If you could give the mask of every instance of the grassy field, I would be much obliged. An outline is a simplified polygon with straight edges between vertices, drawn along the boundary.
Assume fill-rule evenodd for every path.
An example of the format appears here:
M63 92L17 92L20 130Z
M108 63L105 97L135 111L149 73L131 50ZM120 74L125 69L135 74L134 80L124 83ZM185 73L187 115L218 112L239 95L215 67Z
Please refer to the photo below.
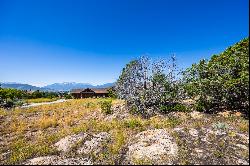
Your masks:
M35 99L26 99L25 102L28 103L39 103L46 102L50 102L58 100L58 98L51 98L53 99L47 98L39 98Z
M112 136L112 141L107 146L107 152L96 157L96 160L102 160L105 158L106 164L114 164L118 157L120 152L131 136L148 129L156 129L163 128L170 131L175 127L190 128L200 128L204 126L211 126L215 123L222 122L229 124L232 128L236 128L243 133L248 133L249 129L249 121L236 115L224 116L215 116L204 121L203 119L193 120L188 113L177 113L178 116L173 116L169 117L163 116L156 116L149 119L144 119L139 116L129 114L125 119L117 119L115 118L110 120L104 119L109 116L101 112L100 105L102 101L112 100L112 105L117 105L125 103L120 100L104 99L98 98L96 99L85 99L71 100L66 102L23 109L16 109L13 111L0 110L0 131L1 135L0 154L8 153L0 160L0 164L18 164L29 158L55 154L59 153L55 150L52 145L65 136L77 133L84 132L93 134L103 131L110 133Z

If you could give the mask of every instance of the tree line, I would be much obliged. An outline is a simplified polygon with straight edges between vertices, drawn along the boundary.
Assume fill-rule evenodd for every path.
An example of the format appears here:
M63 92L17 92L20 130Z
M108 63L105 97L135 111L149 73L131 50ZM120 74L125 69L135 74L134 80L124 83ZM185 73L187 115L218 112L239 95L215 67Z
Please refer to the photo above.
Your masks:
M47 98L51 98L49 99L56 98L64 98L68 99L72 98L72 96L65 92L66 93L58 92L51 92L39 91L39 90L32 92L25 90L21 90L10 88L1 88L1 85L0 88L0 107L12 107L14 106L21 105L25 102L23 102L24 99L28 99Z

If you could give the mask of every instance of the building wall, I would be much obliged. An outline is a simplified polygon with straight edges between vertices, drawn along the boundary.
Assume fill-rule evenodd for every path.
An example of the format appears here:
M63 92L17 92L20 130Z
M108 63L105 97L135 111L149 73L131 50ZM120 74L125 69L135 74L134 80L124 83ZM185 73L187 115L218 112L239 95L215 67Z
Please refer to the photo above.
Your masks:
M72 93L72 96L75 98L81 98L81 97L80 93Z
M108 93L72 93L72 95L73 97L78 99L82 98L97 97L108 97Z

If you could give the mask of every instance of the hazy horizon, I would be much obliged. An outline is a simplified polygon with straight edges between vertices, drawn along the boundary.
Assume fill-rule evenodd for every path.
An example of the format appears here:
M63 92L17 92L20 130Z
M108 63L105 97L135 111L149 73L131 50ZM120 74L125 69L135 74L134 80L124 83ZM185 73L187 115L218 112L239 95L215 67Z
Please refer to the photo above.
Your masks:
M56 82L49 84L40 85L38 84L39 85L29 83L19 82L14 82L4 81L0 81L0 83L13 84L26 84L38 87L41 87L39 88L43 87L53 84L57 83L61 84L66 83L74 83L79 84L77 83L84 84L89 84L94 86L106 84L113 83L115 82L110 82L99 84L93 84L85 82Z

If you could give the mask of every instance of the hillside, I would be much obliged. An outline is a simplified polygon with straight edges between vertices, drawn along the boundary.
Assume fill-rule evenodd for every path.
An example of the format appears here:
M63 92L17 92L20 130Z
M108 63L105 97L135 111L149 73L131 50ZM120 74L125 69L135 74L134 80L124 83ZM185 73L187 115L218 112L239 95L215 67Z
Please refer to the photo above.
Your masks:
M105 164L203 164L218 164L222 165L227 164L249 164L249 120L245 119L240 113L235 113L227 111L215 115L196 112L191 109L185 112L175 112L165 115L156 115L148 119L145 119L137 115L130 114L122 100L112 100L112 114L105 114L101 108L101 103L111 99L81 99L77 100L70 100L62 103L40 106L24 109L16 109L13 111L7 111L1 110L0 115L0 164Z

